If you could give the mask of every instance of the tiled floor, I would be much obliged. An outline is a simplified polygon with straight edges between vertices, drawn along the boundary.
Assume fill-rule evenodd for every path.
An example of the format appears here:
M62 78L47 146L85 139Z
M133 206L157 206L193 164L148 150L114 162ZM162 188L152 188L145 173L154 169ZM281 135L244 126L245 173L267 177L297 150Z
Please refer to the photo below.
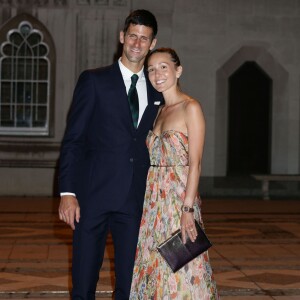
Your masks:
M202 211L206 227L206 231L214 245L209 252L219 291L223 300L271 300L300 300L300 200L273 200L269 201L242 199L237 200L215 199L204 199ZM18 299L23 298L46 299L68 299L68 293L70 286L71 238L72 234L70 229L58 220L57 214L58 198L24 198L0 197L0 299ZM113 254L112 241L108 238L105 260L100 275L100 283L98 287L98 298L105 299L112 299L111 295L113 288Z

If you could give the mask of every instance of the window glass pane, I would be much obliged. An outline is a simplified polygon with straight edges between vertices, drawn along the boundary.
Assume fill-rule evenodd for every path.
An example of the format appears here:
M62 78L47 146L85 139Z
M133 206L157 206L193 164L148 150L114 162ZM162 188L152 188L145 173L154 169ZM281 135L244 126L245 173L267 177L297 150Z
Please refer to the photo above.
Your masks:
M23 43L23 38L20 33L16 32L13 32L10 36L10 40L12 43L14 45L18 47L19 46Z
M30 80L32 79L32 59L20 58L16 61L17 73L17 79L23 80L21 79Z
M32 126L35 127L44 127L46 126L47 114L47 110L46 106L38 106L37 105L36 110L35 118L34 118Z
M11 75L12 66L11 61L7 59L3 59L5 60L2 60L1 72L1 76L2 80L9 79L10 79L12 74Z
M1 126L9 127L14 125L13 117L14 115L14 107L10 105L3 105L1 108Z
M5 55L6 56L12 56L16 50L15 49L12 44L7 44L3 46L3 52Z
M19 80L24 79L24 73L25 63L23 58L20 58L16 60L16 64L15 67L16 65L17 79Z
M48 53L48 48L44 45L40 45L36 47L33 47L33 52L35 56L39 57L46 56Z
M38 78L41 80L47 80L48 78L48 64L46 60L42 60L42 59L38 61L39 65L38 70L38 76L39 74Z
M22 127L24 126L23 123L24 110L24 106L22 105L17 105L16 108L16 119L17 125L18 127Z
M24 122L25 122L27 127L32 127L32 107L28 105L27 104L24 108L25 112L24 113Z
M38 86L38 97L37 102L40 103L47 103L47 84L45 83L39 83Z
M31 80L32 78L33 71L32 68L33 67L32 64L33 60L31 59L26 59L24 60L25 64L25 73L24 71L25 79L27 80Z
M1 85L1 102L2 104L6 104L11 102L12 90L11 91L12 85L10 82L2 82Z
M21 32L23 36L28 36L30 34L32 27L28 24L23 24L20 28L20 32Z
M31 107L27 105L17 105L17 127L31 127Z
M24 83L22 82L18 82L15 86L15 91L16 99L17 103L23 103L24 101Z
M32 97L33 92L32 87L32 83L25 83L25 87L24 102L27 104L31 104L33 100L33 95Z
M23 43L21 47L19 49L17 53L17 55L23 57L21 56L27 57L25 56L30 56L32 55L32 51L27 44Z
M36 32L33 33L28 36L27 41L32 47L35 46L41 42L41 35Z
M37 102L38 96L37 83L33 82L31 84L31 100L32 104L36 104Z

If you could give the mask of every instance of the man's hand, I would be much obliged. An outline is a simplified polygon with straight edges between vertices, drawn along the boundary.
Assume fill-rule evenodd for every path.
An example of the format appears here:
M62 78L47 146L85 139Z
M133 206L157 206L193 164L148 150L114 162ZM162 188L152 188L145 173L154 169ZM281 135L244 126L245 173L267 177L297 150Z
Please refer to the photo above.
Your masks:
M75 196L69 195L65 195L61 197L61 199L59 209L59 218L66 223L74 230L75 228L74 219L78 224L80 217L80 208L78 202L78 201Z

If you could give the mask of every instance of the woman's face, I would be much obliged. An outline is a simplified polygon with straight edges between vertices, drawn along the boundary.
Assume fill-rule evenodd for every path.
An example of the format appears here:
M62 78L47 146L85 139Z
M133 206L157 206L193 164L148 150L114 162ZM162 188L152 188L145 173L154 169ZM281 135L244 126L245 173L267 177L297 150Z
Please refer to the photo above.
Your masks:
M177 88L177 82L182 72L182 67L180 66L177 67L171 59L171 55L168 53L160 53L158 52L151 55L148 62L148 69L149 79L151 83L156 90L160 92L164 92L168 90Z

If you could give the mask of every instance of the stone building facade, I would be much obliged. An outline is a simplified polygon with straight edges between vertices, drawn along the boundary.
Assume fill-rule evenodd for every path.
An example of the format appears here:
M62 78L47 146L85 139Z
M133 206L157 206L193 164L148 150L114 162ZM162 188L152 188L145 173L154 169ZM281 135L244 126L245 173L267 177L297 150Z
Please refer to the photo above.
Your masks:
M57 182L57 167L60 145L63 136L74 87L80 72L87 68L102 66L112 63L118 54L118 38L124 19L131 10L139 8L149 9L156 15L159 24L158 45L173 47L178 52L184 69L181 83L182 89L201 102L206 118L207 129L202 171L203 178L237 175L249 175L253 173L300 174L300 104L300 0L150 0L0 0L0 70L2 111L8 108L3 92L8 83L3 78L9 55L16 34L22 35L27 30L35 34L36 44L28 45L40 67L39 80L31 80L29 85L44 96L41 103L36 102L33 109L46 123L39 123L39 119L29 128L0 124L0 195L54 195ZM16 76L10 86L17 86L20 81ZM23 103L23 118L28 104ZM15 95L14 88L5 95ZM8 65L17 63L11 59ZM19 62L25 57L18 55Z

